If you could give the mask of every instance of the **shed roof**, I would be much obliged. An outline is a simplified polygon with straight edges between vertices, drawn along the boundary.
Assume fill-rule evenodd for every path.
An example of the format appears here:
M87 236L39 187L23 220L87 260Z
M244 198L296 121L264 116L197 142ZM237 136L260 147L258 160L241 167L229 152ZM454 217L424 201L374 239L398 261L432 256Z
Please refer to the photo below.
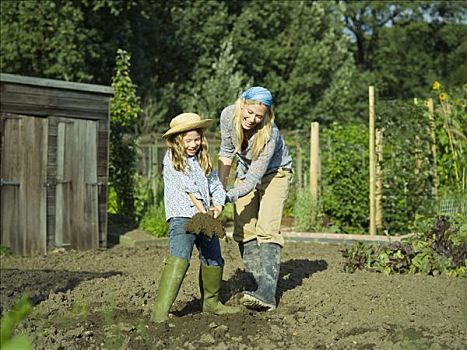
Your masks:
M114 95L114 89L108 86L92 84L71 82L59 80L16 75L14 74L0 73L0 81L3 82L14 83L18 84L40 86L61 89L70 90L92 92L96 93Z

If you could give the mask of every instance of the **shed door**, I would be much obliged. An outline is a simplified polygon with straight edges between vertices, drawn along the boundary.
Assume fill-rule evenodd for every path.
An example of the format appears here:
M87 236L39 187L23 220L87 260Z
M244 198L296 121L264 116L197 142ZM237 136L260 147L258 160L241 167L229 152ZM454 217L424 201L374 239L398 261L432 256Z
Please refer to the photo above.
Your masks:
M11 249L12 253L26 255L46 252L46 205L47 151L48 135L47 119L35 117L6 114L2 114L1 118L2 126L1 171L1 244Z
M97 172L97 121L60 118L58 122L57 135L57 165L56 194L56 212L55 233L56 245L68 247L75 249L93 249L99 247L98 220L98 195Z

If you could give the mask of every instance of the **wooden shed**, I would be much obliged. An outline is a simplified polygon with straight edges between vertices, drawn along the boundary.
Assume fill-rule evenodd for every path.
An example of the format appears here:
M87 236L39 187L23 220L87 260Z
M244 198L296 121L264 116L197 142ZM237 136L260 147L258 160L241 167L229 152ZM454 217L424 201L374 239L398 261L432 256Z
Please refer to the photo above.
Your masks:
M110 101L113 91L112 87L6 74L0 74L1 97L0 102L0 123L1 215L0 219L1 245L10 249L13 254L27 255L44 253L59 246L79 250L107 247L107 199Z

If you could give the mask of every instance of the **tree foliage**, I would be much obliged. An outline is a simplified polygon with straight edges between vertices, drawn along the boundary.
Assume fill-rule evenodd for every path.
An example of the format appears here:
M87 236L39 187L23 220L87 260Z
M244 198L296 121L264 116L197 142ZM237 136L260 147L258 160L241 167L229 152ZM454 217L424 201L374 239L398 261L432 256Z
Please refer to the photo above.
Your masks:
M465 75L459 75L467 69L465 62L467 29L465 21L467 13L467 2L463 1L345 1L343 15L347 30L353 36L355 43L353 49L356 65L362 74L373 81L372 85L378 86L381 95L393 98L427 97L427 91L422 88L441 78L450 85L459 86L465 83Z
M350 49L350 39L343 34L343 26L332 3L299 1L291 2L273 2L253 1L243 6L233 25L233 44L239 56L239 62L248 76L252 78L254 85L263 85L268 87L275 97L275 112L282 127L293 129L307 127L311 121L328 122L336 118L352 117L347 108L350 104L349 98L354 70ZM342 114L337 117L334 107L339 108ZM261 21L258 21L258 13L261 13Z
M364 118L367 85L376 85L382 96L400 98L425 97L428 93L421 88L436 79L454 87L464 85L466 45L465 1L275 1L256 0L218 1L146 1L86 0L80 1L44 0L39 2L25 1L5 1L1 3L1 68L3 72L103 84L110 84L114 66L113 57L118 47L132 54L132 78L138 86L138 93L150 110L145 116L149 119L139 124L158 132L176 114L187 108L201 108L203 113L214 117L223 106L237 99L237 91L253 85L266 85L274 94L278 122L282 128L306 128L311 120L328 124L334 121L345 122Z
M132 135L134 132L134 125L141 111L140 100L136 93L136 88L130 77L130 56L125 50L118 49L116 59L116 70L115 75L112 80L112 86L115 92L111 105L110 152L110 161L109 176L110 184L117 194L116 205L116 210L119 214L131 218L135 215L134 204L134 198L136 174L137 146L136 140Z
M96 32L94 28L89 28L85 26L84 14L80 8L75 6L72 2L56 0L57 1L2 1L1 6L1 53L0 68L4 72L26 75L85 82L91 81L94 77L90 73L86 57L95 55L97 48L92 39Z
M236 70L238 63L232 52L232 44L229 39L222 44L219 57L212 65L210 75L198 79L205 79L200 81L194 79L191 83L190 91L187 95L183 97L182 103L184 110L195 111L200 115L207 118L216 118L220 113L226 103L233 102L237 99L243 89L247 84L248 79L241 72ZM212 126L217 129L217 124Z

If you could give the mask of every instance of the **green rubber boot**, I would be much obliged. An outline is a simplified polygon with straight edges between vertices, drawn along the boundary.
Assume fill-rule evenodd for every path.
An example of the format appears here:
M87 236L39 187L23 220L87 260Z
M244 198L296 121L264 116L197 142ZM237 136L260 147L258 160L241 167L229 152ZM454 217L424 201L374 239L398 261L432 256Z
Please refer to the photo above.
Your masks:
M201 264L202 293L202 312L213 313L219 315L231 314L239 312L241 308L223 305L219 300L219 294L223 271L223 266L209 266Z
M166 259L164 270L160 279L158 291L151 319L157 323L161 323L167 320L170 309L177 296L184 277L189 266L189 262L178 257L170 256Z

